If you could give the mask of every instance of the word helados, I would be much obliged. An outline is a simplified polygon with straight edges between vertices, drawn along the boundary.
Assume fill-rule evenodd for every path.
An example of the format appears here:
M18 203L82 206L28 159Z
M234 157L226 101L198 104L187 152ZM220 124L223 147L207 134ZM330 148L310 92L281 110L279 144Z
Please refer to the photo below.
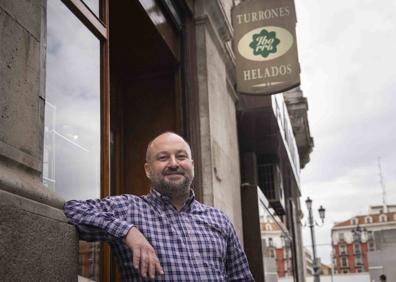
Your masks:
M248 80L254 80L258 79L269 78L288 75L292 73L292 65L290 64L284 65L282 64L264 68L260 68L247 70L243 70L243 78L245 81Z

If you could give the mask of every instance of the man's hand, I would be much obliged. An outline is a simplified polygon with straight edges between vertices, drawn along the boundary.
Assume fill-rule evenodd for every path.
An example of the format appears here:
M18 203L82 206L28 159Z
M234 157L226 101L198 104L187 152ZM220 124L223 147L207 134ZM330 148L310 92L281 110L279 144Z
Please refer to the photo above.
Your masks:
M154 280L156 272L163 276L164 273L154 249L144 236L136 227L132 227L128 232L125 238L125 242L132 251L133 255L133 266L138 269L140 273L144 278L148 277Z

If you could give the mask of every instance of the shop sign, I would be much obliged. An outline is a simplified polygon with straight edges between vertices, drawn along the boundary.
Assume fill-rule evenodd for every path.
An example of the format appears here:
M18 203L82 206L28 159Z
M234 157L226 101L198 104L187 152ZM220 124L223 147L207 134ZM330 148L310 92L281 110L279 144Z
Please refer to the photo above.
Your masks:
M296 18L294 4L293 0L252 0L250 1L244 1L232 9L232 18L234 30L234 37L233 46L236 57L236 68L237 90L243 94L268 95L285 91L300 85L300 69L298 59L295 30L296 22Z

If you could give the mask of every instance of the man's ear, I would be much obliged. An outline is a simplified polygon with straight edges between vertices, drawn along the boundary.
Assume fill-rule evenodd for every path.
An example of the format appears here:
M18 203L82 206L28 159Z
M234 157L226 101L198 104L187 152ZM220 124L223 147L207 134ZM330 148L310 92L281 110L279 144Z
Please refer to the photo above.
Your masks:
M148 179L151 179L151 169L150 164L146 162L144 165L144 167L145 173Z

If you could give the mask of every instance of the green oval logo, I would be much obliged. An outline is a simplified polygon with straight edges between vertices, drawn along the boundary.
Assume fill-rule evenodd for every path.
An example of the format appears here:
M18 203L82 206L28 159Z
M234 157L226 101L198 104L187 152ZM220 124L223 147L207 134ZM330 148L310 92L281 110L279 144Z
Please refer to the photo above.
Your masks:
M238 52L245 58L249 60L258 61L266 61L274 59L279 57L285 54L292 46L294 41L292 35L289 31L285 29L280 27L270 26L264 26L250 31L243 36L240 40L238 44Z

